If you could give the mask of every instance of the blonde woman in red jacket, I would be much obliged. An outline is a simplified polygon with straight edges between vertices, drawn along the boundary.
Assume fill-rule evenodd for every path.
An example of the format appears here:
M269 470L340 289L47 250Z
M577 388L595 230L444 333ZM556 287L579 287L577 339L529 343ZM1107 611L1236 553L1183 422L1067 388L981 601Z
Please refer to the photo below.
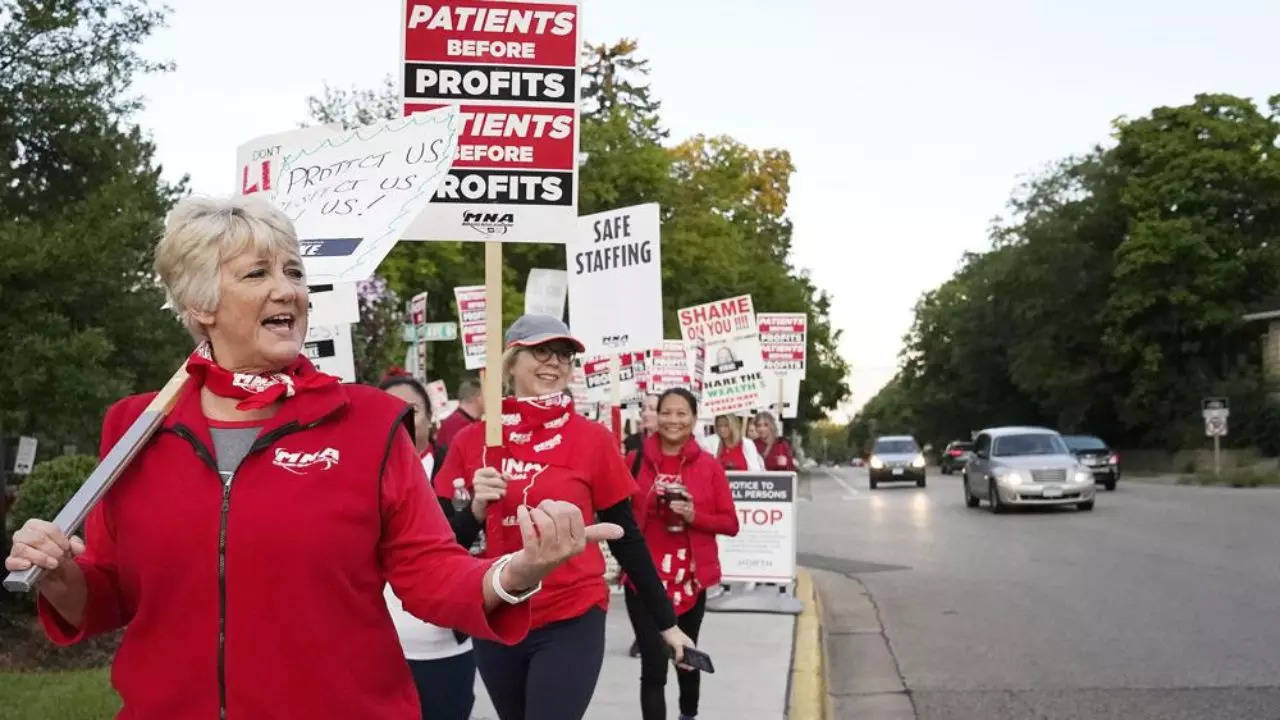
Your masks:
M740 526L724 470L716 458L702 449L692 434L697 417L697 400L685 389L671 389L661 395L658 404L658 431L644 441L634 503L637 519L665 587L675 609L679 627L696 643L705 610L706 589L720 583L721 575L716 534L735 536ZM625 600L642 656L641 705L643 720L663 720L667 717L664 691L668 662L658 630L628 581L625 592ZM697 671L678 670L680 719L695 718L698 709L700 677ZM634 454L627 463L634 463Z
M339 384L338 378L319 372L301 352L308 322L308 290L295 229L283 212L252 197L227 200L186 198L173 209L156 251L156 270L176 310L199 345L187 361L188 382L162 425L88 517L83 543L45 520L30 520L14 534L6 570L45 569L37 587L40 619L53 642L67 645L123 626L125 632L113 664L112 681L124 705L118 717L137 720L282 718L420 720L421 706L382 592L388 582L409 613L431 623L502 642L520 642L530 631L529 599L547 576L600 538L616 539L621 528L585 527L582 512L572 504L550 500L517 510L509 555L478 560L457 544L402 421L407 406L376 388ZM129 396L111 407L104 422L102 453L111 448L156 394Z

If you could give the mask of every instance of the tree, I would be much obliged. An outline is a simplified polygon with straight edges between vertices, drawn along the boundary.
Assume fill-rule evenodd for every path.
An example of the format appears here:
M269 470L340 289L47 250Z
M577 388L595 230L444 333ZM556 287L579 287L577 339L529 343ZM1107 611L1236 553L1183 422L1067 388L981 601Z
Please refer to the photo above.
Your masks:
M1233 397L1233 441L1249 442L1272 426L1275 413L1264 409L1256 334L1240 318L1250 306L1272 294L1280 272L1280 114L1275 97L1266 116L1250 101L1225 95L1200 95L1188 106L1154 109L1149 116L1115 122L1115 144L1059 162L1017 190L1011 202L1013 220L996 222L989 252L969 255L952 278L920 299L896 381L864 409L849 431L863 433L872 421L908 416L932 442L967 436L972 429L1006 423L1037 423L1106 435L1113 442L1174 448L1199 440L1198 399L1207 394Z
M159 387L183 357L191 342L173 316L160 310L164 298L151 273L151 254L165 214L184 188L165 183L153 158L153 146L128 118L141 104L127 93L137 74L166 68L139 56L137 46L163 21L163 12L133 0L51 0L30 2L0 1L0 139L0 247L0 302L6 310L0 317L0 398L0 425L6 433L36 434L45 449L68 443L95 448L100 418L109 403L127 393Z

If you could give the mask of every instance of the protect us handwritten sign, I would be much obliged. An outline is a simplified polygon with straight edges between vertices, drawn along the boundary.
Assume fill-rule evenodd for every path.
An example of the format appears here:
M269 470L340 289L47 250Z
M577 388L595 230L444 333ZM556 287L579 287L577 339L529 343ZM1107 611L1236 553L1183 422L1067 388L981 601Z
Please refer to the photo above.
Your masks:
M450 168L458 136L458 113L453 106L340 132L286 154L271 198L295 224L309 282L352 282L368 278L409 225L421 214Z

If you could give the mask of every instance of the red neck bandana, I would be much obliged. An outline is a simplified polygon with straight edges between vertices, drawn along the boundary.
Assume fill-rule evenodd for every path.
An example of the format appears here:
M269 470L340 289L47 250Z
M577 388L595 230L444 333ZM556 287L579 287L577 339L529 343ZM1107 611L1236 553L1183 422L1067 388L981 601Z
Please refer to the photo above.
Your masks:
M257 374L231 372L216 364L212 356L210 344L206 341L196 348L187 361L186 370L201 385L220 397L243 399L236 406L238 410L253 410L268 407L279 399L291 397L301 392L324 387L339 382L340 378L317 371L305 356L299 355L290 365L278 372Z
M532 398L505 397L502 404L502 415L503 445L508 455L523 461L550 465L567 466L569 457L566 439L563 433L574 413L573 398L566 393L558 393L550 395Z

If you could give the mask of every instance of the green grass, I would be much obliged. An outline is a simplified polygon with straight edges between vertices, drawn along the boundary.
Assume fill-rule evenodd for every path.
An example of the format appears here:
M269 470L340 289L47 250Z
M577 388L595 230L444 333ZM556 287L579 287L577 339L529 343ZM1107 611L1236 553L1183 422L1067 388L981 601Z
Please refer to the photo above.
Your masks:
M1220 477L1210 472L1183 477L1178 480L1180 484L1214 485L1241 488L1248 488L1274 486L1280 486L1280 473L1273 469L1268 470L1253 468L1238 468L1223 471Z
M119 700L109 683L109 668L90 670L50 672L0 672L0 720L27 720L33 718L55 718L59 720L100 720L113 718L120 707Z

